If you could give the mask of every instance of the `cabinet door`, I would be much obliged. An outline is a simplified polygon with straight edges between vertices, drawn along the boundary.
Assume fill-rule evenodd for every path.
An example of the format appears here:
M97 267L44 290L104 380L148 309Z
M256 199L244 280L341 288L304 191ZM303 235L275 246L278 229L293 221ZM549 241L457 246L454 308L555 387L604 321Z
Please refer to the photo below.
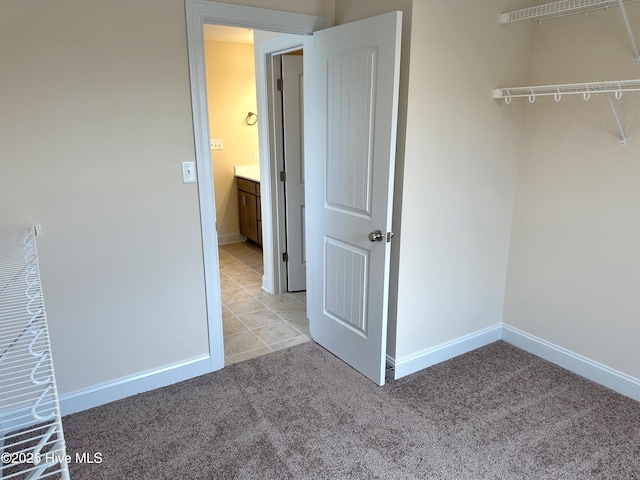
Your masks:
M239 215L240 233L253 242L259 243L259 239L257 225L257 199L255 195L253 195L240 191L238 193Z

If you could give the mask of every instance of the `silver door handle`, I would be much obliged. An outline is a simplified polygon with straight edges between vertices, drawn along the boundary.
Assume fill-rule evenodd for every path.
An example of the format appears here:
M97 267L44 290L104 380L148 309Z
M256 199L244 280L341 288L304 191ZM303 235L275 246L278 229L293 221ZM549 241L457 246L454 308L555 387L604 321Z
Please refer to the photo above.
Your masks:
M383 238L383 233L379 230L377 230L369 233L368 236L369 241L374 242L381 242Z

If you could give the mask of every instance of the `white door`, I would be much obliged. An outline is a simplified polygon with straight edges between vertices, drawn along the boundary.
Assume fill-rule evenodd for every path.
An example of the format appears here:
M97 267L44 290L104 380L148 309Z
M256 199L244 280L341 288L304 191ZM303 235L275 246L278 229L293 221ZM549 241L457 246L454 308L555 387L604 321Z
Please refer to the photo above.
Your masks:
M305 210L305 192L303 138L303 57L299 55L282 55L283 111L284 151L284 167L286 174L285 189L286 237L288 258L287 263L287 290L291 292L306 290L306 255L304 242Z
M307 182L307 241L308 260L307 295L310 332L314 340L378 384L384 385L385 370L393 179L395 161L401 25L401 11L387 14L317 32L305 46L306 114L305 146Z

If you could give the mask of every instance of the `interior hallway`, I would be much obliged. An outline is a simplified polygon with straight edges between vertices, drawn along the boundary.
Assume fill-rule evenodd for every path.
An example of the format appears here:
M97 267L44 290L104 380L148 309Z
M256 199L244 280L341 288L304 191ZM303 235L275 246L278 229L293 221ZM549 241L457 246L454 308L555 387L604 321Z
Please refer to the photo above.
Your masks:
M261 249L247 243L235 243L219 246L220 272L225 358L226 365L249 359L284 348L310 341L306 309L306 292L287 293L279 296L270 295L262 290L263 259Z

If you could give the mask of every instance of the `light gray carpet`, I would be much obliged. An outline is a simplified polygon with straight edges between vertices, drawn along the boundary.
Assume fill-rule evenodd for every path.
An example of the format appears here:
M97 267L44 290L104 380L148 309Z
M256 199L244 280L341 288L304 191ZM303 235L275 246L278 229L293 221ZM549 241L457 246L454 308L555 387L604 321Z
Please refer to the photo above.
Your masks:
M234 365L214 373L63 418L68 452L102 453L102 464L70 464L72 479L442 479L577 479L640 480L640 404L592 383L501 341L384 386L377 387L312 342Z

